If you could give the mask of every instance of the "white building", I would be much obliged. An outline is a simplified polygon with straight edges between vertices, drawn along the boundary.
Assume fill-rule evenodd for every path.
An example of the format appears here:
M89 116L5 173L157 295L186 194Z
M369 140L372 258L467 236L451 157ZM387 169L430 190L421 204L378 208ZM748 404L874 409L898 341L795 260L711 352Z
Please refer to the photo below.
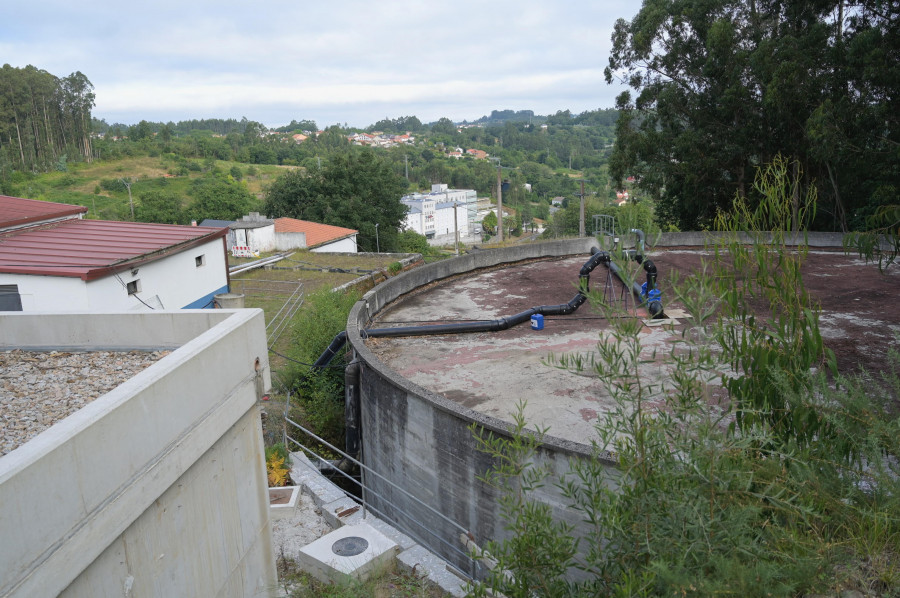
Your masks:
M431 239L446 239L452 242L457 230L461 239L475 233L477 216L477 194L475 190L467 189L463 190L451 189L445 184L435 184L429 194L415 193L402 197L400 201L407 207L408 213L404 223L406 227Z
M296 249L307 249L312 252L323 253L357 253L357 230L284 217L271 220L253 211L238 221L204 220L201 225L228 227L227 245L229 250L235 246L249 247L251 252L255 253Z
M228 292L228 274L225 241L226 229L144 223L86 220L81 217L88 209L78 206L0 196L0 311L118 311L164 309L212 308L215 295Z

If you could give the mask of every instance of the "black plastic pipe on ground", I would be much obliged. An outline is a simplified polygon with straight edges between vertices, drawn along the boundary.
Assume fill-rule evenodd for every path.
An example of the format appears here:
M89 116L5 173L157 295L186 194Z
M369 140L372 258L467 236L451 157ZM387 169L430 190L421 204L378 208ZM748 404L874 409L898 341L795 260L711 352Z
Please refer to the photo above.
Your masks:
M361 329L361 337L366 338L383 338L465 333L494 332L505 330L530 320L531 316L539 314L547 316L566 315L573 313L588 300L586 293L589 288L590 274L599 263L611 264L609 253L594 247L591 251L591 256L579 271L579 289L575 296L566 304L538 306L514 315L489 321L382 328ZM311 367L318 368L327 366L346 343L346 331L341 331Z

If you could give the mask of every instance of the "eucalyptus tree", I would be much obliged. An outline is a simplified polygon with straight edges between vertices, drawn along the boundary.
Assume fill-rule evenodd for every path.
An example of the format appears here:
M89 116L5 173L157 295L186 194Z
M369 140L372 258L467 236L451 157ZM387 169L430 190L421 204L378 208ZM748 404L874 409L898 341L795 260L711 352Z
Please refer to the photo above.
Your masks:
M751 195L754 169L781 154L792 162L792 186L817 185L819 199L817 227L845 229L868 211L873 211L900 186L900 113L897 96L900 89L900 6L896 2L832 0L645 0L635 18L616 22L606 79L625 81L633 90L620 95L616 104L621 111L610 169L614 177L639 176L642 187L657 199L662 218L683 228L704 228L735 195Z

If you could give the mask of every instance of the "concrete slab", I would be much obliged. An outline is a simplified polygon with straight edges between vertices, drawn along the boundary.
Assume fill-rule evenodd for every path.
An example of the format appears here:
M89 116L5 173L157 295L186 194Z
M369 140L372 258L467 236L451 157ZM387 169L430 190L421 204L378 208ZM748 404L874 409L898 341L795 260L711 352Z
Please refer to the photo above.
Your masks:
M321 581L326 583L340 580L347 576L351 576L363 581L371 574L391 566L399 548L397 544L367 523L362 522L357 524L344 526L318 539L302 549L299 554L300 561L304 569Z

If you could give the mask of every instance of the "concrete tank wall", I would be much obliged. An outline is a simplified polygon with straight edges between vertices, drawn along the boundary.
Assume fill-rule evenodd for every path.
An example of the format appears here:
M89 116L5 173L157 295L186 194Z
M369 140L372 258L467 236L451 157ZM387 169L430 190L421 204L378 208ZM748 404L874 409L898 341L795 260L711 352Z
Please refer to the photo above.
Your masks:
M131 598L162 596L271 596L276 590L275 564L268 515L268 501L257 397L270 386L263 316L261 310L197 311L127 314L10 314L0 316L0 348L79 350L138 349L175 349L168 355L0 459L0 537L15 540L0 542L0 596L127 596Z
M503 527L495 491L477 479L491 467L491 460L479 450L470 428L473 424L495 434L509 437L506 422L473 411L412 383L387 367L366 346L360 335L373 315L403 294L433 281L478 269L535 258L583 254L586 260L597 240L585 238L520 246L473 253L410 270L369 291L354 307L348 319L348 339L362 364L360 380L362 452L365 464L427 505L448 517L472 533L478 544L509 536ZM461 549L458 529L375 476L367 475L364 483L373 490L365 499L375 508L412 527L412 532L431 544L429 548L468 572L467 561L450 547ZM565 507L565 499L553 483L570 470L570 458L590 456L590 446L546 436L535 462L546 467L553 473L539 498L553 507L555 516L575 524L579 517Z
M363 460L368 467L473 533L478 544L508 536L500 517L496 493L477 479L491 467L491 461L478 450L470 428L474 424L493 433L508 437L507 423L463 407L409 381L386 366L368 349L360 335L375 314L403 295L431 282L483 268L535 258L583 254L587 260L591 247L598 245L597 239L589 237L474 252L405 272L370 291L354 307L348 319L348 340L361 364L361 427ZM429 548L458 566L465 567L466 562L448 546L460 547L457 528L369 473L365 480L366 485L375 490L365 499L376 508L407 523L416 535L432 543ZM578 516L566 508L566 500L553 483L570 470L570 459L590 456L589 446L546 436L535 463L546 466L553 474L537 497L552 506L556 516L576 525ZM703 246L721 236L714 233L692 232L688 233L668 233L646 239L648 247ZM841 234L810 233L807 240L811 247L840 248ZM624 246L633 246L636 235L630 233L621 235ZM435 540L426 530L433 531L441 540Z

